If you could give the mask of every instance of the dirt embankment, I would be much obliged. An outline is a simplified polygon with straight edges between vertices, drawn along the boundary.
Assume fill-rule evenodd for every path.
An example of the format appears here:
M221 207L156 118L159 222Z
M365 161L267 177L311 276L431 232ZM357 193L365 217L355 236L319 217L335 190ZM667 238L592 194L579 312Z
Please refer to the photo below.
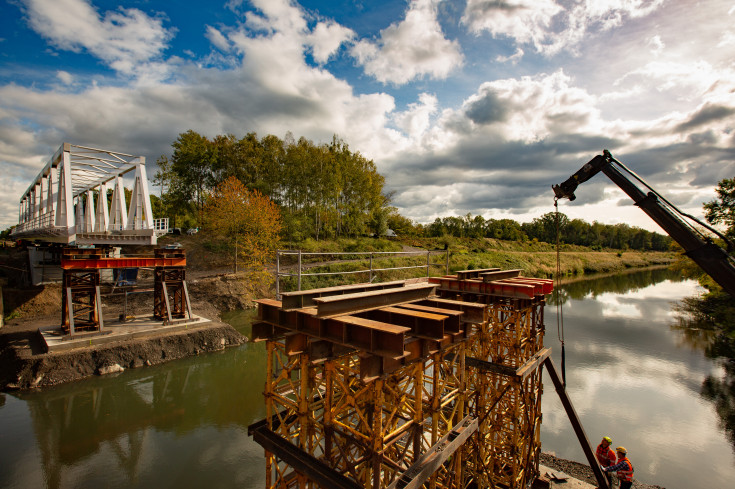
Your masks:
M187 280L194 314L208 318L213 321L194 330L166 335L152 335L145 338L56 353L45 353L37 328L60 325L61 315L61 288L58 284L39 287L3 289L5 312L9 319L0 330L0 390L23 389L53 385L80 379L91 375L109 373L129 368L137 368L218 350L244 343L248 339L230 326L219 321L220 312L251 307L255 305L242 280L234 275L220 274ZM127 314L150 316L153 310L153 293L129 295L127 303ZM123 306L123 295L110 295L102 298L104 316L109 320L117 317Z
M549 453L541 453L540 458L540 463L552 469L563 472L576 479L595 485L597 482L591 469L588 465L568 460L558 458ZM634 480L632 487L636 489L666 489L661 486L644 483L638 480Z

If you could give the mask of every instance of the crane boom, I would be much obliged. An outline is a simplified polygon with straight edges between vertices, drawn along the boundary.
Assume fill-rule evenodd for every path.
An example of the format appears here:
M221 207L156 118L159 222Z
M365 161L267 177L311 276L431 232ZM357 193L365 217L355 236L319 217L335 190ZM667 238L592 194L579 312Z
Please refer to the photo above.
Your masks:
M680 217L680 213L672 204L662 202L654 191L645 193L613 164L617 163L608 150L604 150L602 155L597 155L572 176L561 184L552 186L556 199L567 198L571 201L576 199L574 192L578 185L590 179L601 171L619 187L652 219L673 239L685 250L685 254L694 261L728 293L735 299L735 265L731 256L708 238L704 239Z

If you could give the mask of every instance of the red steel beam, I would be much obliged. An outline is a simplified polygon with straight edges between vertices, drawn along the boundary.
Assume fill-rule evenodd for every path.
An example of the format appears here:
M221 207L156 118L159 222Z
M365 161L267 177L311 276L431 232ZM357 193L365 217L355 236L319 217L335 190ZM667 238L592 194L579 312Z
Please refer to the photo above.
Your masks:
M521 277L511 278L489 282L484 282L476 279L462 280L447 276L443 277L435 277L429 278L429 283L437 284L441 290L473 293L477 294L496 295L511 297L532 298L538 295L544 295L550 293L553 289L553 281L546 279L540 279Z
M100 269L123 268L133 268L174 267L186 267L186 257L166 258L142 257L135 258L129 257L127 258L70 259L61 258L61 268L66 270L75 269Z

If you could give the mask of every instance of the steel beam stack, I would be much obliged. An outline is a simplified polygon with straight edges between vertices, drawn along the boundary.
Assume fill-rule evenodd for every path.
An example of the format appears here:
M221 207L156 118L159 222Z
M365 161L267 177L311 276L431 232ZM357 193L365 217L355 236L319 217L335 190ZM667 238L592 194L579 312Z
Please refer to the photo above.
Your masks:
M437 488L486 487L524 487L538 472L540 413L540 374L538 356L543 340L543 295L529 299L480 295L466 296L453 290L448 300L440 284L391 284L387 287L371 284L284 294L283 301L259 300L259 322L252 327L255 340L265 340L268 357L265 391L266 419L251 426L248 432L265 448L267 487L433 487ZM519 287L525 295L528 283Z

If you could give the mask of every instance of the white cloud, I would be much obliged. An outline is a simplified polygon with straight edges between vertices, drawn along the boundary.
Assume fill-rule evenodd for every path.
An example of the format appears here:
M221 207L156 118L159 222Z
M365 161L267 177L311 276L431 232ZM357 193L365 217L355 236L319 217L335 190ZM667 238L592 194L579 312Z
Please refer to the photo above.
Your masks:
M73 75L72 75L66 71L62 70L58 70L57 72L57 76L61 82L67 85L71 84L74 80L74 79Z
M162 20L150 17L138 9L121 7L116 11L106 11L102 17L89 2L84 0L56 0L52 1L34 0L25 0L25 10L31 27L40 35L46 38L57 48L77 52L84 50L108 64L112 68L123 73L132 73L137 65L157 57L166 49L168 40L173 36L173 31L165 29L162 24Z
M419 94L419 102L410 104L407 110L403 112L395 114L394 119L396 126L404 132L412 140L418 141L421 136L426 133L431 123L431 117L438 111L438 100L435 95L426 93Z
M206 30L205 36L214 46L223 51L228 51L231 47L229 42L227 39L217 28L207 25Z
M651 49L651 53L655 56L659 56L665 47L664 43L659 35L652 36L654 37L649 38L647 43Z
M154 75L123 84L90 84L72 93L37 89L16 84L0 85L0 165L17 169L10 177L19 190L2 202L15 211L3 213L1 228L15 222L19 195L63 141L147 156L151 165L160 154L170 153L170 145L179 133L192 129L208 136L226 133L241 135L251 131L283 137L287 131L318 141L328 141L335 133L372 159L392 150L404 138L396 130L388 129L389 115L395 108L393 97L383 93L355 94L349 84L325 70L308 65L305 58L312 38L306 23L299 21L301 10L285 1L278 3L268 2L267 14L249 16L259 31L254 32L242 26L227 32L227 40L231 43L234 63L224 68L204 68L196 63L177 59L149 66L165 73L176 70L176 80ZM326 40L321 38L319 52L326 56L330 49ZM337 37L345 33L332 25L330 32Z
M321 64L326 63L329 59L339 48L344 43L353 39L355 35L354 31L344 27L334 22L319 22L314 29L308 39L311 46L314 59Z
M446 38L437 20L437 1L412 1L404 16L371 40L358 41L351 53L364 52L364 71L384 83L400 84L417 79L447 79L438 84L426 80L416 92L401 86L397 104L390 89L356 92L347 74L331 71L342 47L357 40L354 30L310 13L291 0L230 1L241 22L199 30L215 49L199 60L195 55L164 58L168 32L160 20L126 10L100 13L83 1L62 0L81 20L78 37L59 31L61 22L52 19L44 35L55 48L88 52L111 64L138 61L146 66L112 79L75 72L73 66L56 66L36 78L52 83L10 83L0 86L0 166L14 169L6 175L22 191L62 141L146 155L151 163L167 152L178 133L191 129L208 136L225 133L294 134L322 142L337 134L355 150L373 159L396 196L394 202L406 216L424 223L438 216L472 214L527 221L550 210L550 184L559 183L606 146L625 162L643 163L640 172L695 214L718 179L732 176L735 168L731 153L734 121L732 94L735 87L731 46L714 49L723 38L727 16L702 9L679 14L663 8L648 20L643 18L661 2L603 2L590 6L578 1L563 12L551 1L529 3L518 0L468 3L465 24L501 36L515 35L524 42L487 52L513 52L480 74L470 59L463 69L459 44ZM628 223L657 229L635 206L620 204L623 194L601 177L584 186L577 201L564 210L570 217ZM113 14L139 24L141 32L161 34L148 51L136 47L147 35L132 35L129 51L119 48L102 30ZM588 51L563 67L549 59L535 72L530 57L515 65L524 54L537 49L546 54L572 44ZM6 224L14 223L18 194L0 198ZM51 15L53 8L27 8L28 19L38 22ZM719 27L695 37L688 25L704 25L709 17ZM614 38L616 57L600 58ZM502 6L515 7L516 18L497 11ZM638 109L633 115L620 109L626 104ZM648 47L664 46L656 58ZM498 23L481 24L496 15ZM520 17L528 33L515 24ZM628 22L636 15L646 23Z
M400 23L395 23L381 31L379 39L375 42L364 40L358 41L352 49L352 54L364 68L367 73L383 83L403 84L415 79L427 76L437 79L444 79L464 62L458 42L446 39L437 19L437 0L412 0L405 17Z
M509 37L519 44L533 46L538 52L553 55L564 49L576 50L577 46L590 31L608 30L618 26L626 19L643 17L657 10L666 0L615 0L577 1L561 3L555 0L468 0L462 20L472 32L479 34L486 30L495 37Z
M513 55L509 56L504 56L500 55L496 57L496 61L501 63L510 62L514 64L518 63L525 53L519 46Z

